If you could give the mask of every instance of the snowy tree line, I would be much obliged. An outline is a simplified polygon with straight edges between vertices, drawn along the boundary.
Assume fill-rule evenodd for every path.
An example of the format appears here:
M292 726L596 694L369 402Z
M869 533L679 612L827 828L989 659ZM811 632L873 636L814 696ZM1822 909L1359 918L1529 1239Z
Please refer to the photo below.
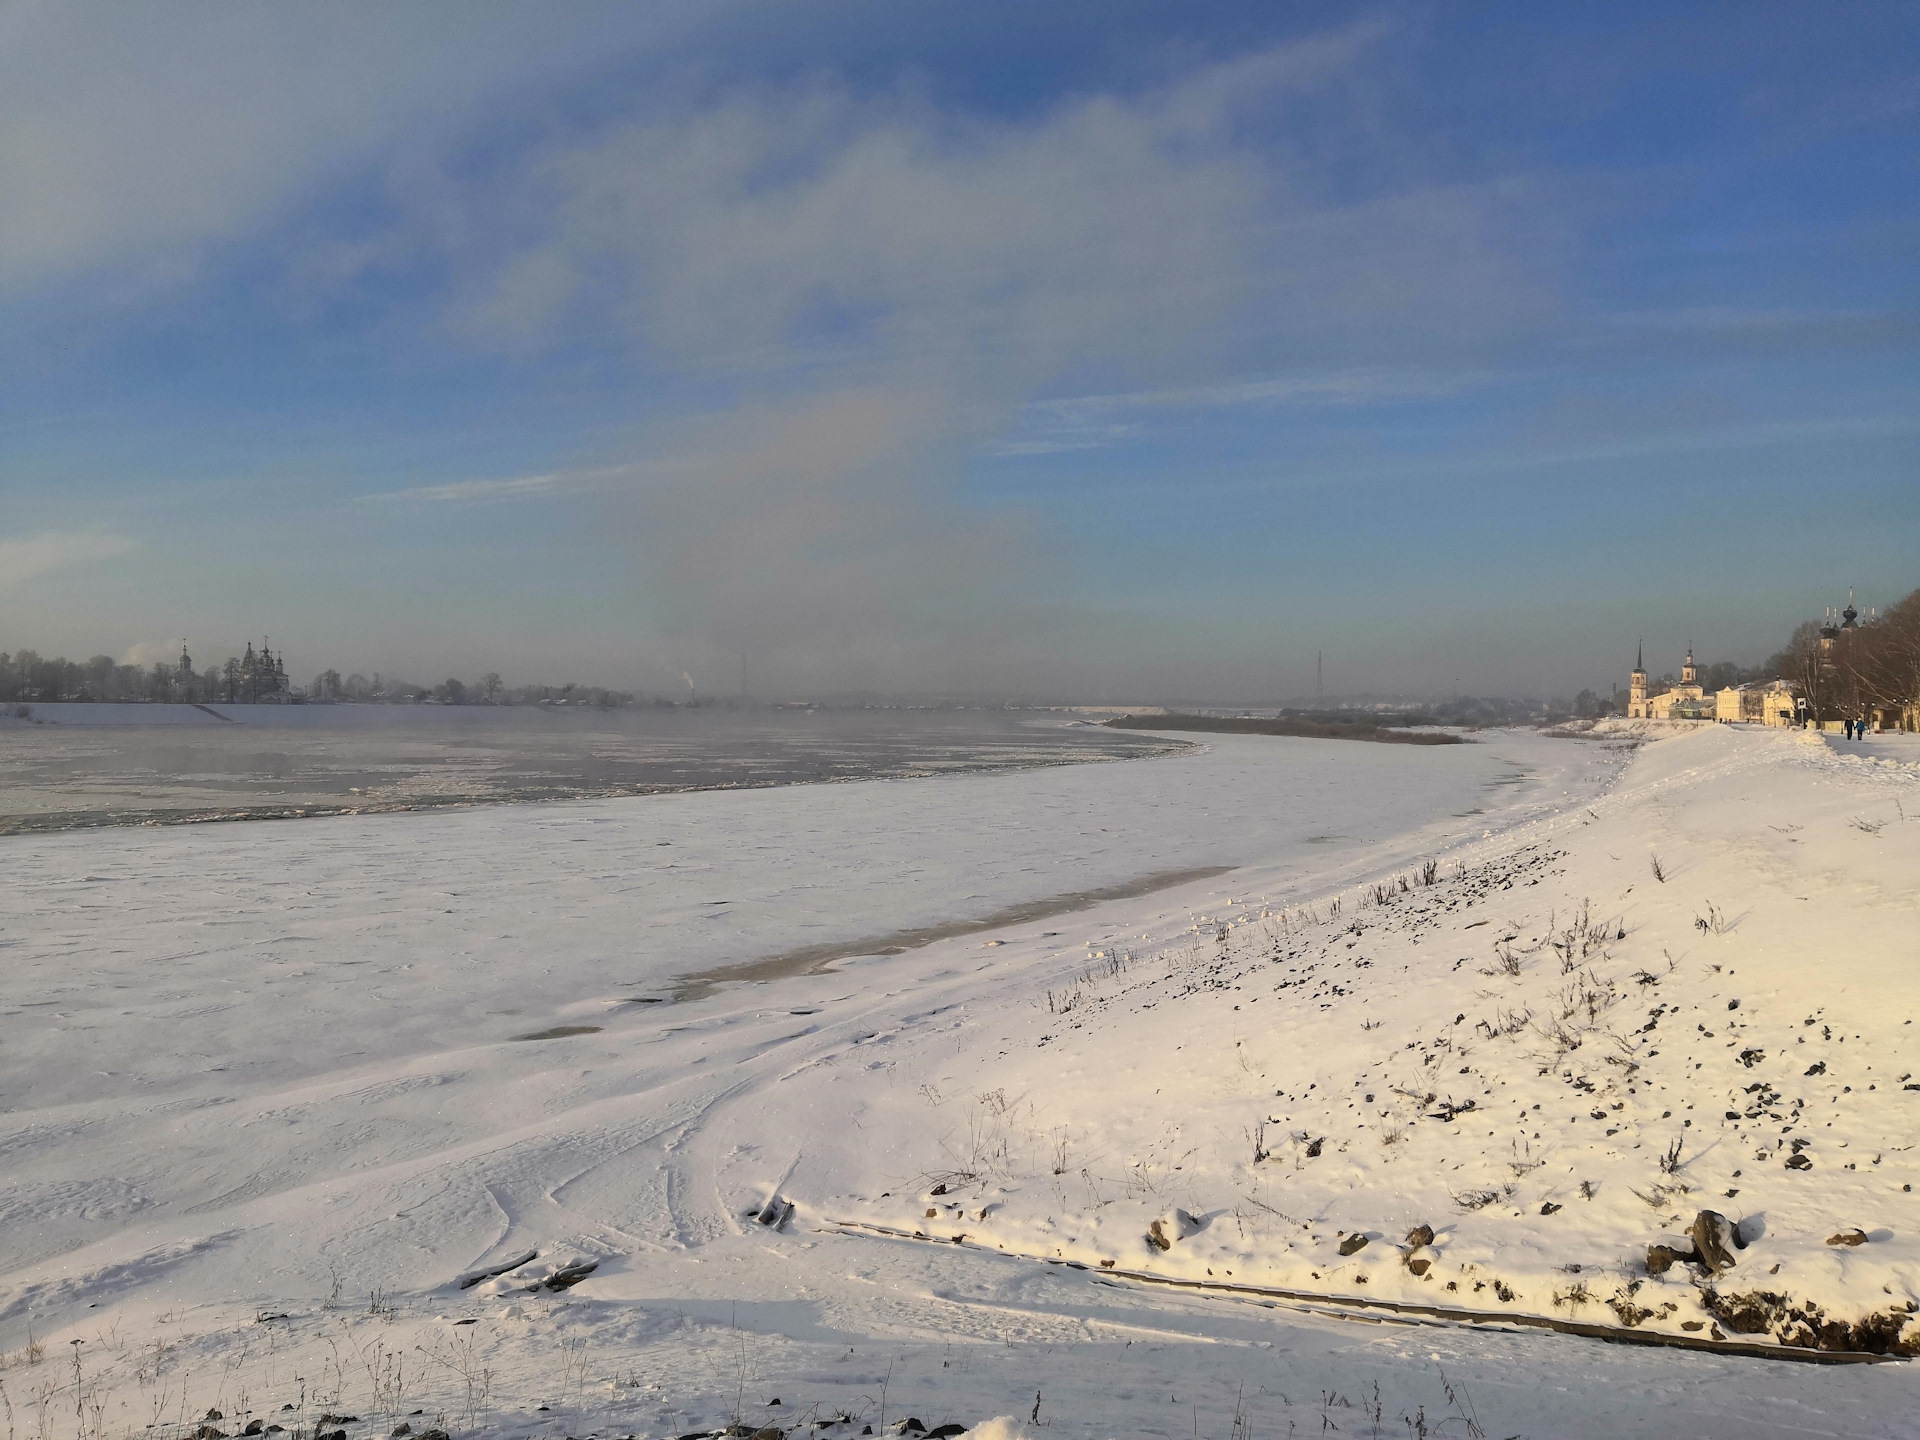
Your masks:
M1799 626L1778 658L1776 674L1806 700L1809 716L1824 722L1879 714L1886 728L1920 729L1920 590L1916 590L1878 615L1857 624L1841 626L1810 621Z
M259 664L250 645L245 653L198 671L182 667L178 660L144 665L118 662L103 654L78 663L63 657L46 657L31 649L0 653L0 703L77 702L238 704L287 702L389 704L629 706L638 702L630 692L580 684L507 686L496 672L467 683L453 677L434 686L388 677L323 671L304 692L290 688L277 656Z

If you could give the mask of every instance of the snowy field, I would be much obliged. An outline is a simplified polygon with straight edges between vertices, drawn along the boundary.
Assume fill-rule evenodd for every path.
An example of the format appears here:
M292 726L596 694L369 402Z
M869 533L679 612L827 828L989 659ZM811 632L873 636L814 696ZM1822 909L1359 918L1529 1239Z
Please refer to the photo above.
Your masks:
M206 827L99 830L0 839L0 1376L17 1437L289 1435L682 1436L738 1425L831 1437L953 1424L1009 1435L1908 1436L1920 1397L1908 1363L1801 1364L1757 1354L1874 1362L1910 1347L1920 1286L1920 1046L1920 753L1900 739L1854 749L1806 735L1709 727L1646 743L1503 733L1440 749L1224 735L1177 757L1007 773ZM1034 919L978 930L1018 906Z

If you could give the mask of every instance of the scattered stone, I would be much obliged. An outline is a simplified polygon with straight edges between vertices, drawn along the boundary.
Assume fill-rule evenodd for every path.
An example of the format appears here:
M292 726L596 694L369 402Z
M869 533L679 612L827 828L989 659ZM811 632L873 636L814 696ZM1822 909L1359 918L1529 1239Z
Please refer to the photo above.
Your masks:
M1350 1256L1365 1248L1369 1242L1368 1238L1364 1233L1355 1232L1343 1238L1338 1245L1338 1252L1342 1257Z
M1322 1148L1324 1144L1324 1137L1313 1139L1306 1147L1305 1154L1307 1158L1318 1158L1322 1153Z
M1432 1257L1425 1255L1415 1255L1408 1259L1407 1265L1408 1271L1418 1277L1423 1277L1427 1275L1433 1263Z
M1409 1231L1406 1238L1406 1245L1415 1248L1432 1245L1436 1235L1430 1225L1421 1224Z
M927 1440L943 1440L966 1433L967 1427L955 1422L950 1422L935 1427L927 1433Z
M1733 1251L1741 1246L1737 1234L1731 1222L1718 1211L1702 1210L1697 1215L1688 1233L1693 1240L1698 1262L1710 1271L1717 1274L1732 1269L1736 1263Z
M1543 1216L1549 1216L1557 1212L1563 1208L1561 1204L1549 1201L1544 1201L1540 1207L1539 1214Z
M243 1436L253 1436L261 1434L265 1428L264 1421L255 1418L249 1422L242 1432Z
M1785 1162L1785 1167L1791 1170L1809 1170L1814 1167L1811 1159L1803 1153L1795 1152Z
M1856 1247L1868 1243L1869 1237L1858 1228L1850 1228L1829 1236L1825 1243L1829 1246L1837 1246Z
M1805 1076L1813 1076L1826 1074L1827 1069L1826 1062L1822 1061L1817 1061L1806 1069L1804 1073Z

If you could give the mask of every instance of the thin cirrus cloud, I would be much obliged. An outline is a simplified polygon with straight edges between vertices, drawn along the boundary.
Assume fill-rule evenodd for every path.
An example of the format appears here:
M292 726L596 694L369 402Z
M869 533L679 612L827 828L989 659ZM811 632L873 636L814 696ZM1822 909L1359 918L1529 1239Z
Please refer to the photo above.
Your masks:
M378 504L471 505L530 500L563 494L575 493L606 485L626 472L626 467L508 477L470 479L375 493L363 497L364 502Z

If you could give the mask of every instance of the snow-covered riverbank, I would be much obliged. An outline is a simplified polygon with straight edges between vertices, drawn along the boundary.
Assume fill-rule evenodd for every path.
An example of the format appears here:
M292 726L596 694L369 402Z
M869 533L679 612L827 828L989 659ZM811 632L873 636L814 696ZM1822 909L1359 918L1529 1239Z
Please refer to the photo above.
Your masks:
M1279 1434L1333 1419L1345 1433L1893 1434L1918 1401L1906 1365L1817 1369L1536 1334L1329 1319L1316 1297L1609 1327L1684 1341L1901 1348L1919 1286L1913 1154L1920 767L1888 750L1863 760L1801 735L1708 729L1642 747L1511 734L1435 751L1227 736L1193 756L1020 774L198 830L104 832L2 842L4 1331L14 1403L55 1372L17 1358L30 1320L93 1389L103 1435L242 1409L311 1433L324 1406L356 1434L433 1420L512 1434L680 1434L733 1417L790 1427L802 1412L971 1423L1011 1410L1074 1433ZM817 944L964 922L1002 907L1207 865L1229 874L1032 923L671 1003L674 977ZM1648 1276L1648 1246L1676 1249L1700 1209L1721 1212L1745 1243L1714 1283L1686 1260ZM524 1291L534 1274L455 1289L453 1277L529 1251L597 1267L573 1289ZM1221 1286L1183 1293L1126 1274Z

